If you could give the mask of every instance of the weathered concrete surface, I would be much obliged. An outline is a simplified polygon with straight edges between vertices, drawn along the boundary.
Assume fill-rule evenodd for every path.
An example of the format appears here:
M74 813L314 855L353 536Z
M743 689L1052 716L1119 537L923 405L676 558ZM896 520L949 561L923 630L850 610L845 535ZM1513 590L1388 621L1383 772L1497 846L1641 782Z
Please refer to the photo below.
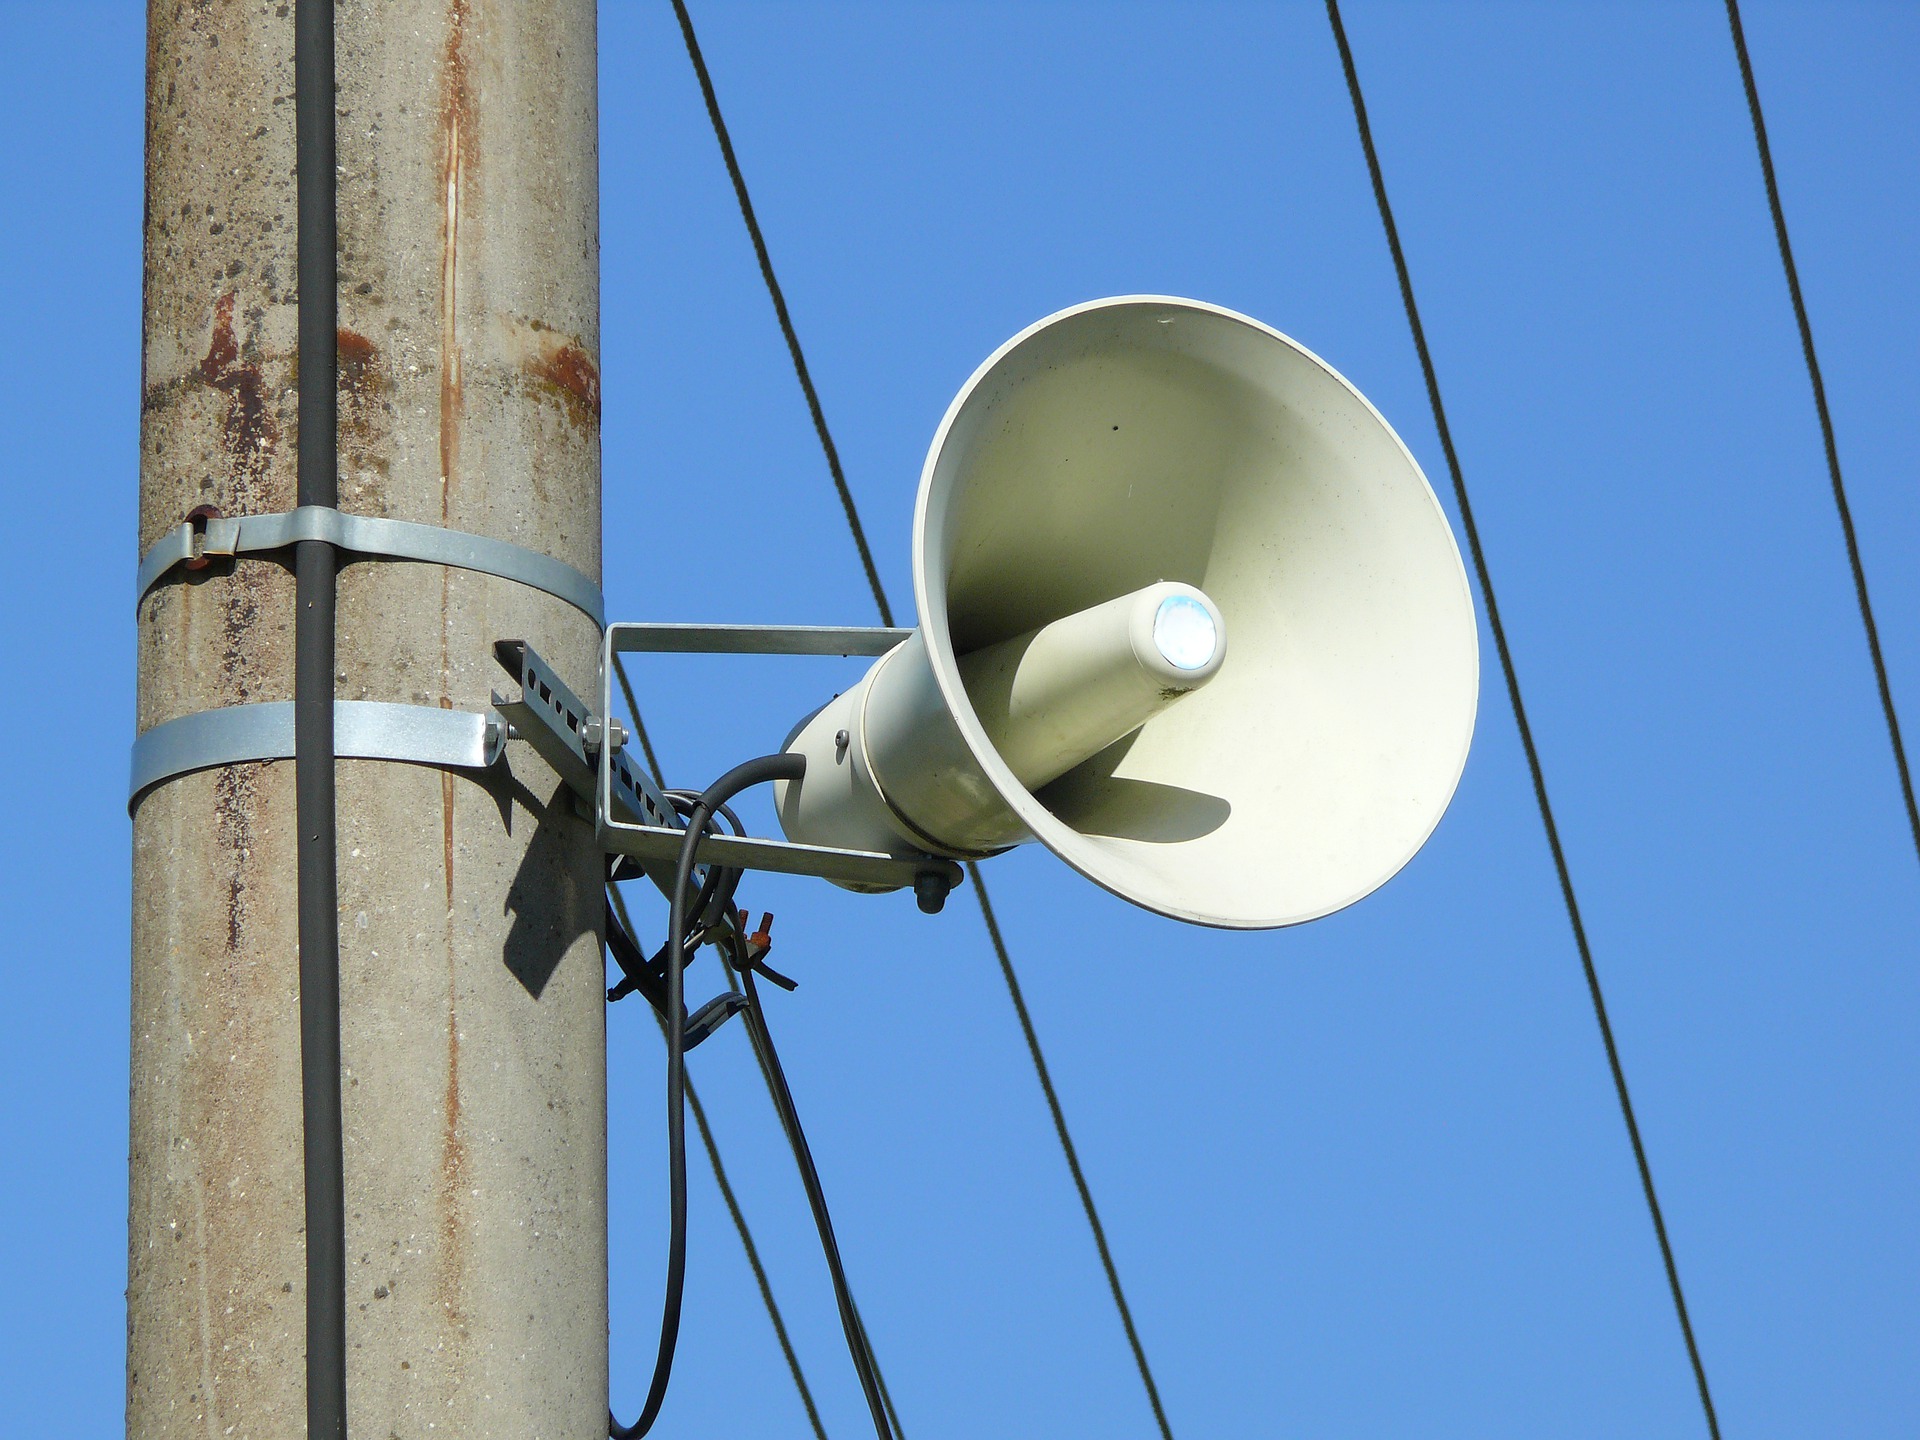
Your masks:
M598 1437L606 1424L604 1050L598 855L546 768L516 744L513 776L493 785L404 765L341 761L339 784L350 1429L355 1436ZM594 16L591 0L357 1L338 7L341 508L495 535L599 572L599 428ZM136 814L128 1430L138 1436L296 1436L304 1432L304 1316L292 764L279 762L189 776L150 793ZM290 508L295 490L292 7L257 4L151 6L141 546L202 503L232 514ZM594 627L563 603L500 580L431 566L363 561L340 576L338 695L481 710L498 679L491 641L525 637L585 691L593 667ZM292 578L272 561L243 560L158 589L140 611L139 722L292 693Z

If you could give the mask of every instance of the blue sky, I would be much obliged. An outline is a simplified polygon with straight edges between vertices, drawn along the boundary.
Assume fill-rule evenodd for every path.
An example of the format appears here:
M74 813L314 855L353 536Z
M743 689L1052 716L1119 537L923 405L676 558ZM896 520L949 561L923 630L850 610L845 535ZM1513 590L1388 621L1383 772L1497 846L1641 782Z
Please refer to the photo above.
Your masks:
M1345 13L1432 344L1727 1436L1908 1436L1920 1422L1920 1051L1920 873L1901 811L1723 14L1718 4L1350 4ZM1705 1433L1512 725L1487 645L1480 728L1455 805L1418 859L1365 904L1309 927L1252 936L1195 931L1132 910L1038 853L993 861L988 876L1177 1436L1692 1436ZM1316 4L710 5L695 11L723 104L887 585L905 611L914 480L943 407L980 358L1033 318L1102 293L1181 292L1256 314L1331 360L1382 409L1443 489L1445 477L1323 11ZM141 194L141 16L133 5L7 6L0 431L16 533L4 556L18 688L3 725L13 804L0 874L12 938L5 1001L0 1388L20 1434L105 1434L120 1425L123 1343L129 842L122 786L131 719ZM912 1437L1154 1433L976 909L964 894L941 917L799 881L756 878L742 898L780 913L778 964L804 982L772 1015L890 1386ZM617 617L865 624L875 618L666 4L601 7L606 587ZM1915 409L1920 9L1752 0L1747 25L1897 695L1920 733L1920 409ZM741 1035L730 1029L693 1064L832 1434L864 1424L803 1203ZM691 1277L681 1371L660 1434L807 1433L719 1200L696 1157ZM645 1387L663 1241L658 1032L631 1004L612 1013L615 1400L630 1413ZM699 784L780 736L851 673L836 662L654 662L640 671L648 722L676 783ZM724 578L651 568L650 545L714 534L730 557Z

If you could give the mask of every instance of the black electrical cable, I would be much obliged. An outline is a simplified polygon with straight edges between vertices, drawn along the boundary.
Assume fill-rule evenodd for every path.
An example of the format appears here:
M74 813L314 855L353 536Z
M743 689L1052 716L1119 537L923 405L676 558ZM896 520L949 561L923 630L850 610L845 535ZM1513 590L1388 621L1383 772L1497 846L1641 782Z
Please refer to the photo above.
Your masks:
M1835 506L1842 530L1857 600L1916 852L1920 854L1920 811L1869 594L1866 576L1843 479L1833 424L1805 301L1792 252L1765 124L1737 0L1725 0L1729 22L1743 83L1773 224L1815 404Z
M709 867L690 912L696 925L704 927L714 925L729 906L743 873L740 869L714 865ZM697 793L681 789L668 789L662 792L680 816L687 818L692 815L701 797ZM714 812L727 821L736 836L745 835L745 829L734 812L725 803L712 808Z
M332 545L305 540L296 546L295 695L295 767L297 842L297 913L304 1173L307 1423L310 1440L343 1440L346 1435L345 1252L340 1045L337 851L334 715L335 595L336 558ZM334 7L332 0L297 0L294 8L297 205L298 385L297 498L302 507L337 504L337 312Z
M1353 56L1336 0L1326 0L1327 11L1342 63L1368 170L1461 518L1544 827L1623 1118L1626 1127L1709 1432L1719 1440L1719 1426L1641 1134L1639 1130L1569 868L1548 797L1542 764L1528 721L1515 666L1494 593L1490 573L1441 398L1437 375L1416 306L1409 269L1391 210Z
M666 954L667 1039L667 1105L669 1156L670 1241L659 1347L652 1381L640 1417L630 1426L624 1426L609 1412L609 1434L612 1440L633 1440L648 1433L657 1418L670 1380L678 1333L684 1285L687 1227L687 1192L684 1118L686 1015L684 1000L684 969L689 916L688 896L697 848L712 815L734 795L751 786L779 779L798 780L804 772L805 757L787 753L759 757L732 768L701 795L689 818L679 852L670 897L669 933Z
M769 1076L776 1107L802 1180L832 1281L847 1346L868 1405L878 1440L900 1440L889 1416L889 1404L883 1396L866 1331L855 1308L820 1179L768 1027L751 963L740 963L738 975L747 1003L744 1013L752 1043Z
M778 1342L817 1440L828 1440L817 1407L775 1297L751 1230L725 1170L718 1145L690 1075L686 1081L687 1104L692 1112L719 1189L739 1238ZM615 887L609 886L609 896L616 913L616 922L629 937L634 931L624 898ZM665 1034L665 1015L656 1013L656 1018Z
M728 981L742 986L745 995L723 997L745 1001L751 1043L799 1169L832 1278L847 1345L882 1440L900 1440L904 1435L847 1280L822 1186L767 1025L754 978L757 971L793 988L745 949L740 934L724 934L721 949ZM684 1270L685 1223L684 1138L674 1133L670 1112L670 1175L675 1174L668 1291L661 1349L647 1410L633 1427L622 1427L610 1415L610 1433L616 1437L645 1434L657 1412L670 1374ZM688 1023L682 990L676 993L670 977L662 994L631 936L617 892L609 895L608 938L620 967L659 1010L668 1041L670 1075L679 1073L684 1093L693 1093L683 1067ZM687 809L688 839L683 841L682 862L694 853L697 835L720 810L738 834L740 822L717 797L764 779L797 778L805 770L803 757L784 754L746 763L689 804L686 791L666 791L668 797ZM745 1246L790 1367L817 1433L821 1428L815 1408L704 1117L694 1099L693 1104L716 1175ZM669 940L659 959L678 954L683 969L689 944L687 917L686 892L691 886L691 866L684 863L675 871ZM730 899L739 874L731 871L719 894L722 905ZM725 962L727 945L743 947L736 966Z
M687 1085L688 1102L692 1109L717 1182L736 1229L776 1336L817 1440L827 1439L816 1405L743 1212L726 1177L719 1150L689 1078ZM664 773L650 741L627 671L616 655L615 670L627 704L629 718L655 782L665 788ZM612 886L608 887L621 924L630 936L633 928L622 895ZM904 1435L876 1360L875 1377L898 1435ZM751 1047L771 1094L772 1078L757 1047ZM725 804L719 808L737 833L743 833L739 821ZM730 984L737 984L723 947L720 958Z

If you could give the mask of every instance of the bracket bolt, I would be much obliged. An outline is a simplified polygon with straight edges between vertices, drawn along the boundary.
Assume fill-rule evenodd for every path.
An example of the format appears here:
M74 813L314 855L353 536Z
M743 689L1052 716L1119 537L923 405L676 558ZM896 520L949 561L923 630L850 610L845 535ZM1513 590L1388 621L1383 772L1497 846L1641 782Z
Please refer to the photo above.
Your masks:
M916 875L914 887L917 906L923 913L934 914L941 911L953 886L949 876L941 870L927 869Z
M618 753L627 741L627 732L617 719L589 716L582 725L580 733L583 749L590 758L597 756L603 742L608 743L613 753Z

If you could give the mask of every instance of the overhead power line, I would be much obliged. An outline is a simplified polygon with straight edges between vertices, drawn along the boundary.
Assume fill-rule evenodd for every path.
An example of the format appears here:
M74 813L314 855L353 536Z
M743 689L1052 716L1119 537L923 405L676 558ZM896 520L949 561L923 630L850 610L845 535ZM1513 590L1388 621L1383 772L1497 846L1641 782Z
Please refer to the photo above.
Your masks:
M821 445L860 560L886 626L893 626L893 613L888 602L835 445L760 228L718 104L717 98L684 0L672 1L723 159L765 283Z
M969 861L967 866L994 950L1013 1003L1064 1154L1090 1227L1110 1290L1162 1437L1171 1440L1171 1431L1124 1293L1096 1206L1068 1130L1066 1121L1000 930L976 865Z
M1775 234L1796 321L1821 433L1834 501L1844 538L1858 604L1916 852L1920 855L1920 812L1873 610L1853 520L1843 480L1835 433L1802 289L1792 251L1764 119L1737 0L1726 0L1728 19L1748 105Z
M1550 804L1539 753L1528 721L1515 666L1456 450L1447 421L1436 372L1418 312L1408 266L1392 213L1355 63L1336 0L1327 0L1327 12L1338 48L1373 189L1454 492L1550 850L1648 1208L1709 1432L1717 1440L1720 1430L1672 1248L1624 1074L1565 853Z
M705 105L766 285L883 625L893 625L893 611L885 591L775 272L684 0L672 0ZM968 870L1005 980L1018 1015L1067 1163L1078 1191L1132 1352L1163 1440L1173 1439L1144 1349L1141 1345L1089 1186L1086 1181L978 868L970 864Z
M724 1201L732 1218L784 1356L817 1440L827 1440L826 1433L797 1356L772 1293L769 1281L746 1221L727 1177L716 1142L702 1104L690 1079L686 1087L687 1099Z

